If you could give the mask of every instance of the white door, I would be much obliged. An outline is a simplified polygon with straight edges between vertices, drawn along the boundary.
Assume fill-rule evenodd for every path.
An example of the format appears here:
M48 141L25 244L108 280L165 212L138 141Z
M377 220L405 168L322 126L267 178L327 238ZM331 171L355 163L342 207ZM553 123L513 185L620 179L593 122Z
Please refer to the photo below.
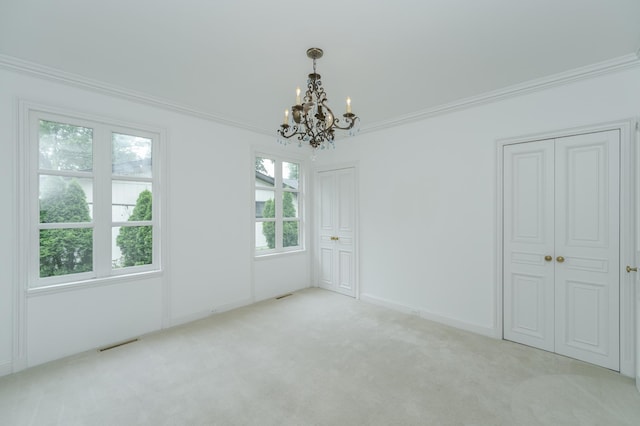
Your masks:
M504 335L507 339L559 353L612 369L619 370L619 159L619 131L615 130L508 146L504 146Z
M334 291L354 297L356 296L355 270L356 266L355 257L355 237L356 227L355 204L355 171L352 167L342 169L318 172L316 177L317 187L317 206L316 210L317 224L317 240L316 261L317 281L319 286Z
M548 140L512 145L504 147L504 283L504 338L550 351L554 350L555 331L554 318L554 265L553 261L554 247L554 140Z
M620 280L619 243L619 161L619 131L611 131L556 139L556 236L555 240L556 338L555 352L613 369L619 370L619 284Z

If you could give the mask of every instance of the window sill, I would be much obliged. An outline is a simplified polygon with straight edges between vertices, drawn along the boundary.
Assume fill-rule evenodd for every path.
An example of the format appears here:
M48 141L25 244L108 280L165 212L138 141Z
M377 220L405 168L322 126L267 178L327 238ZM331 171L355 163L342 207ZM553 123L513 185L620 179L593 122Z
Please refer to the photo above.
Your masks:
M261 261L273 259L283 257L300 255L308 253L306 249L300 249L298 250L294 250L282 252L268 253L258 255L254 255L254 261Z
M101 278L96 278L88 280L66 283L56 284L47 286L31 288L27 289L27 297L34 297L71 291L105 286L117 284L124 282L152 279L157 278L162 276L162 271L159 270L134 273L125 275L112 276Z

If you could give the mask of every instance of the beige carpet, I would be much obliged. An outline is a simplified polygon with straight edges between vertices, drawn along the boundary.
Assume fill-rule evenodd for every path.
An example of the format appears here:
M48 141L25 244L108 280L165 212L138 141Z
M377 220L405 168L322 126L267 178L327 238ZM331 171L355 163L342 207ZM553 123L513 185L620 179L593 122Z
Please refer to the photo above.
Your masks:
M0 378L0 425L407 425L640 425L640 399L632 380L611 371L566 358L512 343L485 338L318 289L309 289L280 300L271 300L149 336L131 344L100 353L92 351Z

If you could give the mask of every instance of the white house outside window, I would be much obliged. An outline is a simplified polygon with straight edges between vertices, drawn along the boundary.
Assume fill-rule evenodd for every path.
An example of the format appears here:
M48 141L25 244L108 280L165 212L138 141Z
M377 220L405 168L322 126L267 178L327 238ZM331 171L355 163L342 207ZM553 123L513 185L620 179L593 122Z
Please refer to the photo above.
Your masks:
M263 154L256 154L255 159L255 251L257 255L299 250L303 248L301 209L302 195L302 172L300 162L281 159L271 155Z
M97 121L29 109L28 148L25 154L28 187L29 277L29 288L55 286L160 269L159 201L160 197L158 155L159 133Z

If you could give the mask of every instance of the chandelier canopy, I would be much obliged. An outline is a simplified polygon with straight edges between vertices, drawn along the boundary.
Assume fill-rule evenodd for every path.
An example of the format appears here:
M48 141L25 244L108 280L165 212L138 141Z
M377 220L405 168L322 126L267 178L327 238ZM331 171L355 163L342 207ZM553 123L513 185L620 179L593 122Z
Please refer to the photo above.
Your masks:
M346 111L341 118L336 117L327 104L328 100L321 81L321 76L316 71L316 59L323 57L323 50L319 48L309 48L306 55L313 60L313 73L308 75L306 92L302 100L300 88L296 89L296 104L291 107L292 122L290 125L289 110L285 110L284 120L277 132L282 138L289 139L296 136L300 146L304 143L308 143L313 149L324 149L334 144L335 130L337 129L350 131L350 136L355 133L359 119L351 110L351 99L347 96L346 103ZM284 140L279 140L285 144Z

